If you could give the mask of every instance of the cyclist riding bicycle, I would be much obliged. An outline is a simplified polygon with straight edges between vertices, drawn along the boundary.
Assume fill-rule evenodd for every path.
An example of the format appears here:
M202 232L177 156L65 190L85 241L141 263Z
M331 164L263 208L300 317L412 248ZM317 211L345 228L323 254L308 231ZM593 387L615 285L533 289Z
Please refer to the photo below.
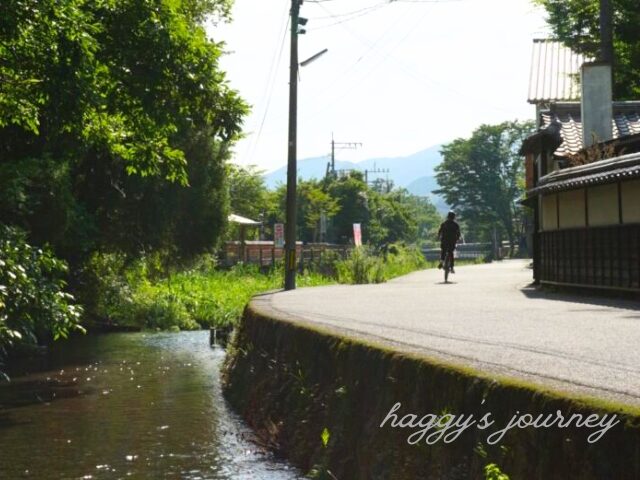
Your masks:
M447 216L447 220L441 224L438 233L438 238L441 242L441 260L438 266L439 269L441 269L447 253L451 253L451 273L455 273L454 268L454 251L456 247L456 244L461 237L460 227L456 221L455 223L455 212L450 211Z

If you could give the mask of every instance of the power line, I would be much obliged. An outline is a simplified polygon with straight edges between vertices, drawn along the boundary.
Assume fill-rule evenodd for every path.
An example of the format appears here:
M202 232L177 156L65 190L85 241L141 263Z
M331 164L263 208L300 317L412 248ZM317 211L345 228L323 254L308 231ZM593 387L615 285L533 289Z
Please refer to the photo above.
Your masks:
M419 82L428 82L458 95L464 98L471 98L470 96L453 88L449 85L445 85L415 71L392 54L411 34L424 18L428 12L427 10L420 18L407 32L401 39L384 54L376 52L380 57L380 61L367 71L365 75L360 77L358 81L339 96L319 110L311 114L308 118L312 118L330 108L337 102L346 96L385 61L389 58L395 61L403 72ZM369 49L344 72L343 76L362 60L362 58L371 52L377 44L395 25L394 23L386 32L373 43L368 42L352 31L346 24L342 27L355 38L365 45L369 46ZM391 0L391 3L451 3L471 0ZM494 105L490 105L489 108L495 111L510 113L510 112ZM329 13L331 13L324 5L318 5ZM335 84L334 80L331 85ZM325 91L329 88L321 90Z
M266 103L264 113L259 128L249 152L249 163L252 163L261 135L268 114L275 82L277 76L277 72L282 56L287 35L287 29L290 19L286 12L289 6L285 3L287 7L283 16L285 19L280 34L282 37L279 50L277 54L274 54L268 76L264 95L261 104L264 104L266 98Z
M349 16L381 6L388 5L388 0L383 1L383 2L365 7L361 8L357 10L341 14L330 14L325 16L315 17L310 17L311 20L337 19L342 17ZM322 8L326 8L324 6L320 5Z
M376 69L390 56L392 52L396 49L412 34L414 29L418 26L427 14L428 11L425 12L412 27L408 29L406 33L386 54L382 55L380 61L376 63L373 67L369 69L365 75L361 77L358 81L344 92L332 102L328 103L321 109L311 115L313 117L329 108L347 95L356 87Z
M336 22L326 25L322 25L318 27L312 29L309 31L315 31L330 27L351 21L362 17L379 10L383 7L387 6L391 3L385 1L385 2L380 3L354 11L348 13L335 15L334 14L324 17L318 17L315 19L325 19L329 18L337 20ZM325 8L324 6L320 5L321 7Z
M387 36L400 21L402 21L407 11L406 8L373 43L371 43L363 39L346 25L342 25L344 29L358 40L359 42L369 48L361 55L345 70L328 83L328 85L316 94L322 93L332 88L337 82L339 80L343 78L354 68L361 62L363 58L369 54L381 40ZM335 16L328 8L322 5L318 5L331 16Z

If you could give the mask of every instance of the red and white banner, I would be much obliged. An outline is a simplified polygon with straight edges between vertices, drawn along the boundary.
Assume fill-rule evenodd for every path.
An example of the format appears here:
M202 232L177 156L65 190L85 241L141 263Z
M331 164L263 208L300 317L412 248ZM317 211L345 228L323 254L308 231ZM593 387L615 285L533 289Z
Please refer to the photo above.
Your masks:
M356 246L362 246L361 224L357 223L353 223L354 244Z

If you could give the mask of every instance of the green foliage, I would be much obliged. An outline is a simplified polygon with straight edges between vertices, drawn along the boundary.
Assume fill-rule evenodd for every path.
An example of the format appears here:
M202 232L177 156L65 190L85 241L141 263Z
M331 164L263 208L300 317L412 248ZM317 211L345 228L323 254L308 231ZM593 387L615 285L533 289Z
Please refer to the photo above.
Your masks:
M340 207L340 211L334 217L329 229L329 237L335 242L345 244L349 243L353 236L353 223L361 223L365 229L364 233L366 234L366 227L368 224L370 215L368 202L369 198L369 190L362 175L356 172L349 175L330 181L327 187L328 194L337 201Z
M370 243L377 246L405 240L410 241L416 241L418 234L417 213L414 208L417 204L409 204L408 199L412 196L405 190L397 190L382 194L374 191L370 193L368 202L370 218L368 225L365 225L365 232Z
M305 242L316 242L321 240L319 233L320 218L322 213L326 216L328 228L326 241L341 244L353 243L353 223L362 224L363 241L377 248L397 242L423 243L434 237L441 220L436 209L427 198L418 197L410 194L404 189L382 189L375 185L368 186L359 172L352 172L339 178L331 177L321 180L302 180L298 182L297 214L298 238ZM271 200L266 202L269 206L269 212L266 219L269 224L284 221L286 202L286 187L282 184L276 191L271 193Z
M375 256L365 247L359 247L353 249L345 260L339 261L337 265L338 280L340 283L357 284L382 283L385 279L384 274L383 260Z
M235 323L240 317L250 298L257 293L282 288L283 269L276 269L266 274L261 273L255 265L237 265L229 270L218 270L208 256L203 257L190 269L175 274L162 269L163 260L158 255L127 263L125 256L112 254L95 254L91 260L89 270L84 276L91 279L90 291L95 293L88 308L93 317L115 324L154 329L169 329L175 325L183 330L211 326L224 326ZM311 286L329 283L329 279L315 273L306 272L298 277L298 286Z
M228 270L219 270L209 256L202 256L187 269L175 273L166 268L166 262L162 255L153 255L132 261L122 254L96 253L91 258L83 275L86 280L86 290L83 294L89 314L95 319L111 323L142 328L169 329L176 326L183 330L212 326L226 326L237 322L250 298L258 293L282 288L284 275L282 264L264 274L254 265L239 264ZM354 249L344 261L335 252L327 251L312 264L307 264L305 270L297 276L297 286L302 287L324 285L334 283L377 283L427 266L426 262L418 249L391 244L383 253L376 255L367 247Z
M426 268L428 265L420 249L414 246L410 247L406 247L402 245L396 244L388 246L384 259L385 278L389 279L408 274L414 271Z
M322 432L321 436L321 440L324 447L326 448L328 444L330 437L330 433L328 429L328 428L325 427Z
M640 11L637 0L612 0L615 62L614 67L615 74L614 91L614 99L619 100L636 100L640 95L640 31L637 27L640 23ZM593 58L598 58L600 46L599 5L599 0L533 0L538 4L543 6L546 10L548 15L547 20L555 36L562 42L576 51L587 55Z
M485 480L509 480L509 476L502 472L498 465L493 463L485 466L484 469L485 476Z
M92 251L124 251L133 256L156 249L173 249L182 256L190 256L214 246L225 224L228 203L225 185L225 164L231 144L238 138L247 106L228 85L218 65L223 45L208 39L201 23L207 14L218 20L229 17L229 0L122 1L106 0L8 0L0 4L0 122L0 190L3 194L0 220L26 228L37 244L49 243L76 268Z
M339 202L324 191L314 181L309 181L302 184L300 190L300 195L301 199L299 213L308 237L314 242L319 241L320 223L323 214L328 222L340 211L340 207Z
M229 195L231 212L246 217L257 220L264 211L268 193L263 177L263 172L252 165L246 168L231 164L228 167L229 171L228 180Z
M385 255L375 255L371 249L366 247L354 248L346 259L336 262L337 278L340 283L357 284L381 283L392 278L406 274L426 267L427 263L419 249L412 247L408 248L397 244L388 246Z
M517 200L523 195L521 178L524 174L524 164L518 152L523 140L534 130L533 123L504 122L498 125L483 125L476 129L469 139L457 139L442 148L443 161L436 169L438 182L442 188L436 192L442 194L449 205L454 208L465 225L466 241L488 241L494 226L506 235L512 246L516 243L517 229L522 212Z
M65 263L56 258L48 248L35 248L27 243L25 235L15 228L10 228L0 224L0 358L6 353L6 349L17 344L36 344L38 340L65 338L73 330L83 330L79 325L82 309L74 304L74 298L65 291L66 283L63 277L67 270Z

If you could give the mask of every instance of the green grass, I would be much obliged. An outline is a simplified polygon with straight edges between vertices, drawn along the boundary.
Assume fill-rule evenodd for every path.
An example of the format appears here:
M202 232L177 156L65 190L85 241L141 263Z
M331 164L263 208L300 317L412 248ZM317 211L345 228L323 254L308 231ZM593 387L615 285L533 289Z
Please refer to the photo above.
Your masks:
M182 329L194 329L213 326L220 327L230 325L238 321L244 308L252 296L262 292L282 288L283 273L279 268L266 274L250 266L239 265L229 270L185 271L154 283L144 281L138 285L133 294L133 304L137 305L138 313L128 317L128 322L141 327L165 329L175 325ZM323 285L336 282L330 279L315 273L306 272L297 276L297 285L301 287Z
M247 303L256 294L282 288L284 274L281 266L266 273L262 272L254 265L238 265L228 270L216 268L214 263L202 262L199 267L175 273L167 277L150 274L151 267L143 262L129 268L124 275L108 266L115 263L113 258L104 257L96 272L101 283L95 309L96 317L106 319L115 324L150 329L173 330L177 329L186 330L234 325L240 318ZM328 256L297 275L297 287L304 287L334 284L378 283L425 268L434 268L438 262L426 262L418 250L399 246L392 246L383 254L375 255L367 248L355 249L347 259Z

